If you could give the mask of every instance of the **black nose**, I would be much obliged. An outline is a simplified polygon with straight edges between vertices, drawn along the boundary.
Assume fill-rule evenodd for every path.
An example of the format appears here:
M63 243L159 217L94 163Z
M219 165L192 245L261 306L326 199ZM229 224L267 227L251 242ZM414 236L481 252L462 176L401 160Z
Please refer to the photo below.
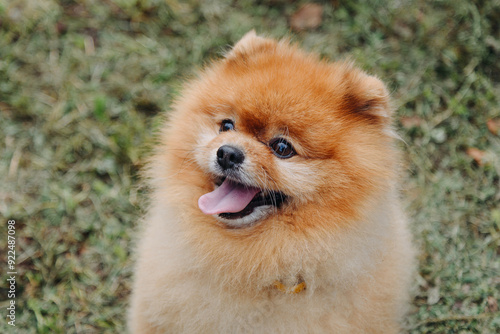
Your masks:
M235 147L227 145L223 145L218 149L217 154L217 161L224 171L225 170L235 168L243 162L245 157L243 152L239 149Z

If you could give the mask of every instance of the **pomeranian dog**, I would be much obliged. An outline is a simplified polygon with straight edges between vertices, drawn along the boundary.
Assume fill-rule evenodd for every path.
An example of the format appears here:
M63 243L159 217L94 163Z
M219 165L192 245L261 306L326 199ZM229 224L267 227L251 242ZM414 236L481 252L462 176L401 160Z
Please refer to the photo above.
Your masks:
M380 80L356 68L349 62L329 63L300 50L285 40L279 41L258 36L252 30L242 38L224 58L210 65L186 86L170 114L147 172L152 193L150 205L138 246L138 253L128 326L133 333L396 333L402 330L401 322L407 309L414 258L409 231L398 193L399 156L395 144L396 136L391 127L391 108L387 89Z

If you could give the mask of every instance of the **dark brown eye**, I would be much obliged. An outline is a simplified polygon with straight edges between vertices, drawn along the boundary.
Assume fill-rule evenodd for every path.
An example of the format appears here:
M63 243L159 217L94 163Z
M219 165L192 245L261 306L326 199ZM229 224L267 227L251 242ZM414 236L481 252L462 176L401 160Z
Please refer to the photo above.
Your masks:
M221 132L230 131L235 129L234 122L232 120L228 119L222 121L221 126L219 131Z
M291 157L295 155L296 153L293 147L289 142L282 138L277 138L273 140L272 140L269 145L273 152L276 156L282 159L286 159Z

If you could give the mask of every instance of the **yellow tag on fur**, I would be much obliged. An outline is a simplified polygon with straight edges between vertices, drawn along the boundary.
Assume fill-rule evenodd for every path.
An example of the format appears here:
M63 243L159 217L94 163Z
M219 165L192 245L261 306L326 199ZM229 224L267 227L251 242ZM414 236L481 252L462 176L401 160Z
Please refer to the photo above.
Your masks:
M286 286L282 283L279 281L275 281L274 284L275 287L279 290L284 293L291 294L295 294L299 293L305 289L306 287L305 281L291 287Z

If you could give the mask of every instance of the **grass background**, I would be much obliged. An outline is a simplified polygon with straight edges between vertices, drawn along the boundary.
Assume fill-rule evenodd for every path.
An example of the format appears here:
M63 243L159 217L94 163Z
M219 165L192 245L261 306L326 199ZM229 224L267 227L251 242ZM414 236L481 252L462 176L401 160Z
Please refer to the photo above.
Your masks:
M248 1L106 0L10 0L0 2L0 225L1 273L6 273L6 219L16 219L17 246L16 332L6 324L7 286L4 274L0 283L0 333L123 333L125 324L125 311L131 284L131 243L145 194L138 185L138 172L153 141L154 129L158 128L160 111L167 111L182 82L207 61L218 57L248 30L276 37L290 35L305 48L333 60L350 56L360 67L382 78L389 86L398 109L396 123L406 144L400 143L408 165L405 192L415 238L420 250L420 270L415 280L416 294L408 324L410 333L493 333L500 330L498 303L500 296L500 138L492 123L500 116L500 1L322 1L322 22L317 28L294 33L290 27L290 17L305 3L274 0Z

